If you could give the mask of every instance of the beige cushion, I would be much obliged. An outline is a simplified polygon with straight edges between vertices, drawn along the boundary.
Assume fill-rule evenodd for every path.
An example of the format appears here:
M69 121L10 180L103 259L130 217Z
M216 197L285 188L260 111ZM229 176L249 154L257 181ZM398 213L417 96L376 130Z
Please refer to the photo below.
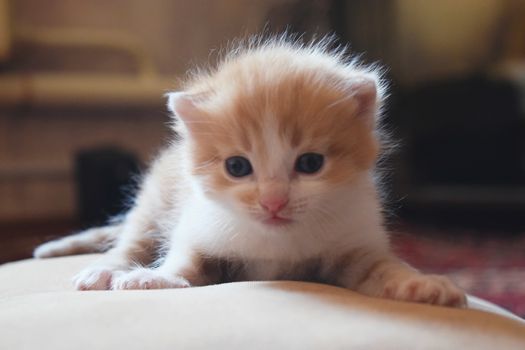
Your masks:
M369 298L340 288L316 284L292 282L243 282L175 290L79 292L73 290L70 281L72 275L96 257L77 256L44 260L28 260L0 266L0 349L240 349L254 348L267 349L525 349L525 326L517 320L476 310L460 310Z

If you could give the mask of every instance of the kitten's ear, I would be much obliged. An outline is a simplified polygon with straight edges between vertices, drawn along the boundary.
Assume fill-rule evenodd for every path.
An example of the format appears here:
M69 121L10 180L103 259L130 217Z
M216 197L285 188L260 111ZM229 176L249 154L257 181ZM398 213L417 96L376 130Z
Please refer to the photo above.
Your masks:
M167 107L170 112L175 116L181 120L186 124L189 124L193 121L199 119L200 112L196 106L194 98L190 94L183 92L170 92L165 95L167 98Z
M195 95L184 92L172 92L166 94L167 100L167 109L175 116L173 116L177 121L181 121L183 123L175 123L175 130L180 132L186 130L192 133L194 133L206 127L207 123L203 123L203 122L207 115L200 109L198 104L206 96L202 95Z
M378 103L377 99L378 97L378 88L376 80L371 77L364 76L362 77L354 78L350 88L353 100L357 102L357 107L355 115L360 118L365 118L371 127L375 126Z

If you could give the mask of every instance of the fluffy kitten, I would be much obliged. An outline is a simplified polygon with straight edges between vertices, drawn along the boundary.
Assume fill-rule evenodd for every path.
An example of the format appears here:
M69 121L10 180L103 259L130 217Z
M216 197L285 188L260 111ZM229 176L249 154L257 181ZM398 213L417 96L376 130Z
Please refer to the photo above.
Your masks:
M386 297L400 300L459 306L465 303L464 293L444 277L421 274L392 255L382 221L381 208L374 179L374 168L382 146L378 125L384 85L376 71L347 60L342 50L330 51L324 41L306 45L280 38L249 44L232 51L214 70L199 73L190 78L181 91L168 94L168 108L172 111L177 137L159 156L144 179L135 203L121 223L94 229L40 246L35 251L36 258L104 250L108 245L112 248L96 263L79 273L73 281L78 290L178 288L241 280L273 280L284 279L320 281L348 288L372 296Z

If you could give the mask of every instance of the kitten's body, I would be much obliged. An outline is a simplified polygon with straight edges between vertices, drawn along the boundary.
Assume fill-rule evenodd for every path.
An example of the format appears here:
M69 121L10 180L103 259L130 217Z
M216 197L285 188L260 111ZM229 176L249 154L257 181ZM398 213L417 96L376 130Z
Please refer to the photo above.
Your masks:
M238 50L219 65L216 71L197 75L186 84L183 92L170 94L168 106L177 118L175 128L180 138L162 152L145 178L135 204L122 223L46 244L36 249L35 256L55 256L95 249L95 241L114 239L113 248L94 266L87 268L76 277L75 283L78 289L122 289L182 287L227 281L288 279L321 281L350 288L369 295L458 306L464 302L464 294L443 277L422 275L391 256L387 235L383 228L381 208L374 178L374 169L382 142L377 125L384 92L381 81L376 72L345 61L341 52L328 52L324 43L302 46L279 38ZM148 268L156 260L159 267Z

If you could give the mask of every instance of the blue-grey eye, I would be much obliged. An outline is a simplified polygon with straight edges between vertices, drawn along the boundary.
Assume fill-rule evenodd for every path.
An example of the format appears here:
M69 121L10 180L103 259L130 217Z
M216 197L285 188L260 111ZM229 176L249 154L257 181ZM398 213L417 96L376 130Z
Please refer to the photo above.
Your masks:
M240 156L232 156L234 157L227 158L225 162L225 166L228 173L234 177L243 177L248 175L252 173L253 171L250 161L244 157Z
M324 156L320 154L316 153L306 153L299 156L296 161L295 168L297 172L308 174L312 174L318 172L322 168L324 161Z

